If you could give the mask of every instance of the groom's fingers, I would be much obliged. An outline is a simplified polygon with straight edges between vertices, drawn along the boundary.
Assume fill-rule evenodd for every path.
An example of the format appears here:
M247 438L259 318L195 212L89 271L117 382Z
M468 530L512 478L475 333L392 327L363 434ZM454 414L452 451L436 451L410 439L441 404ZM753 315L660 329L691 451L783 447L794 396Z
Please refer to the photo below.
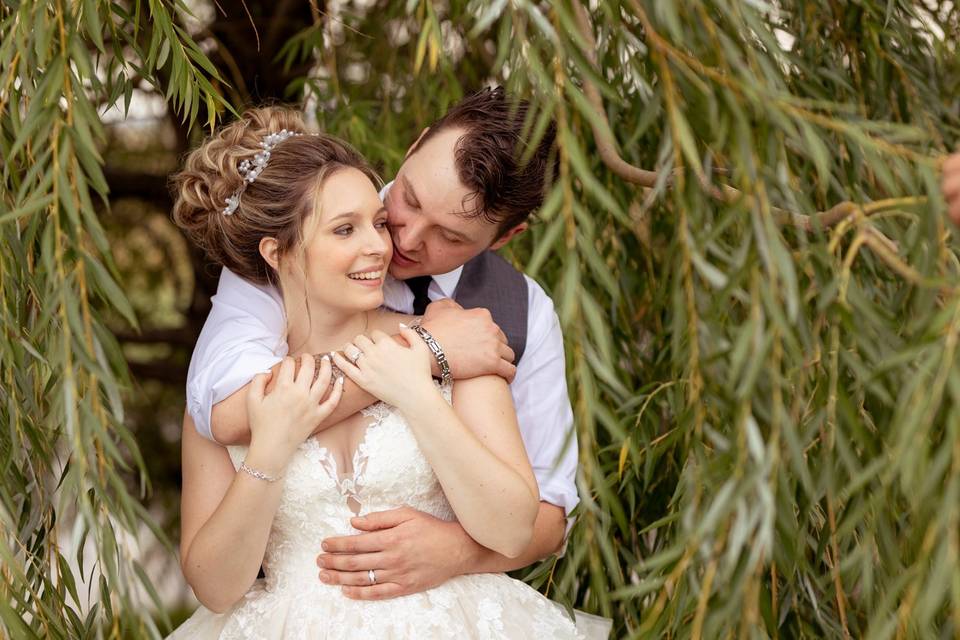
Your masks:
M372 570L381 570L390 563L383 553L373 552L371 553L347 554L325 554L317 558L317 563L321 571L328 570L343 572L356 572Z
M369 513L361 517L355 517L351 519L351 525L356 529L370 532L394 527L412 518L416 512L408 507L402 507L389 510Z
M357 600L382 600L404 595L404 590L400 585L393 583L379 583L371 586L353 587L349 586L343 587L342 591L343 595L349 598Z
M344 586L372 586L369 580L369 571L346 572L327 570L320 571L320 579L324 584ZM375 570L376 584L384 584L392 582L392 572L384 570Z
M517 367L506 360L501 359L498 365L496 374L505 379L510 384L515 378Z
M509 345L501 343L498 350L498 354L500 358L512 364L515 360L515 353Z
M321 557L325 558L330 554L345 554L370 553L384 550L388 546L385 534L381 532L372 532L360 534L327 538L322 543L323 553L318 556L318 564Z

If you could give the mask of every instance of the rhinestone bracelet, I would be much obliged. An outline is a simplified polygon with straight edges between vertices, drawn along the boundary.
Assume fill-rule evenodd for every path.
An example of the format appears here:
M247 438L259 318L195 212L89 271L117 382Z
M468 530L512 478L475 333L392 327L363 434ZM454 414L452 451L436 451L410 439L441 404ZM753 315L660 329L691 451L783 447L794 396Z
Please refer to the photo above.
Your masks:
M248 466L244 460L240 465L239 470L244 471L255 478L272 483L277 481L280 477L270 476L260 471Z

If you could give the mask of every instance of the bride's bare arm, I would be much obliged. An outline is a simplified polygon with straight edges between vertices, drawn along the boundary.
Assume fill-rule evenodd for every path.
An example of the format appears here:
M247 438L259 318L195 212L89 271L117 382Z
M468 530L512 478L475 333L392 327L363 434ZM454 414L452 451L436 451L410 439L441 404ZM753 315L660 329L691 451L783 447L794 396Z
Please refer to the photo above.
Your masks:
M224 612L252 585L258 574L271 525L279 503L282 486L279 482L269 483L235 471L226 449L200 436L189 415L185 413L182 443L182 476L180 561L183 573L199 601L213 612ZM248 465L266 469L265 461L250 459Z
M396 406L409 422L423 453L432 466L461 525L477 542L507 557L520 556L531 542L539 505L539 492L519 431L515 411L506 381L497 376L484 376L458 382L454 388L453 407L445 401L430 378L429 363L432 358L421 338L405 328L403 334L410 347L400 346L383 333L375 332L372 340L359 336L354 343L363 353L356 366L339 357L336 363L356 382L388 403Z
M283 483L259 478L247 472L235 470L226 449L200 436L189 415L185 415L182 441L181 564L184 575L200 602L215 613L225 611L246 592L255 580L262 561L272 523L280 501ZM295 376L293 359L286 358L276 376L278 381L272 393L264 395L265 375L259 376L252 382L248 400L253 430L252 441L244 460L248 467L274 478L280 477L293 453L315 424L329 415L339 398L339 388L326 401L320 402L322 389L329 379L329 364L322 365L320 377L313 384L313 358L304 359L300 371Z
M525 552L532 539L539 506L539 490L521 438L512 399L506 381L496 376L486 376L458 382L454 387L452 407L442 399L412 403L401 409L413 427L421 447L443 486L444 492L465 531L480 544L508 558L516 558Z

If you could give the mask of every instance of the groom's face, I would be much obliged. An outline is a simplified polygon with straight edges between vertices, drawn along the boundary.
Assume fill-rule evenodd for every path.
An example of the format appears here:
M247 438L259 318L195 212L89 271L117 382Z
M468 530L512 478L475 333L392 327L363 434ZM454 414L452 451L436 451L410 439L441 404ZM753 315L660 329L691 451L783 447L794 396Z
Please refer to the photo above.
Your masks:
M454 156L455 145L464 132L460 129L446 129L429 138L406 159L386 197L385 204L388 211L388 222L394 245L394 251L389 270L394 277L401 279L422 275L434 275L450 272L489 247L498 248L503 242L497 239L498 225L478 216L467 215L473 210L470 190L459 179Z

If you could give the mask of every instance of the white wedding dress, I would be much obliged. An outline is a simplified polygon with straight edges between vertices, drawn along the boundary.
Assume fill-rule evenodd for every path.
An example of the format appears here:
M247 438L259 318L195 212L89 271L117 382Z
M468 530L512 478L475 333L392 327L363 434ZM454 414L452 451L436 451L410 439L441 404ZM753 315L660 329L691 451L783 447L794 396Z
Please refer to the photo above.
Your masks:
M431 467L422 454L408 425L397 409L378 402L363 413L372 419L353 457L352 471L340 474L332 454L312 437L300 446L287 468L281 500L271 530L263 563L265 579L257 580L243 598L226 612L218 615L202 606L168 638L179 639L261 640L340 639L372 638L378 640L444 638L471 639L607 639L611 621L578 612L576 625L560 607L527 585L504 574L473 574L458 576L428 591L381 601L356 601L343 596L339 587L322 584L315 561L324 538L358 533L349 522L359 504L359 515L406 505L449 521L455 516ZM244 459L247 447L227 447L235 467ZM450 390L445 387L444 394L449 402Z

